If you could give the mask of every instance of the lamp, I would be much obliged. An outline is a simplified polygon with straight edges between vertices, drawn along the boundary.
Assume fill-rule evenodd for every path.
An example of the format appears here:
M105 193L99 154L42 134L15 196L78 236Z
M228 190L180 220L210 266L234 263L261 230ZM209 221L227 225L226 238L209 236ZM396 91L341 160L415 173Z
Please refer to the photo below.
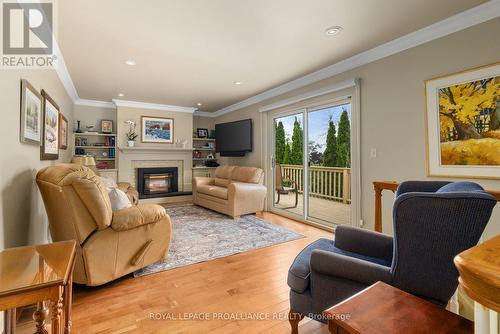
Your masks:
M88 167L97 174L99 175L96 166L96 162L93 156L87 155L76 155L72 157L71 163L73 163L79 165Z

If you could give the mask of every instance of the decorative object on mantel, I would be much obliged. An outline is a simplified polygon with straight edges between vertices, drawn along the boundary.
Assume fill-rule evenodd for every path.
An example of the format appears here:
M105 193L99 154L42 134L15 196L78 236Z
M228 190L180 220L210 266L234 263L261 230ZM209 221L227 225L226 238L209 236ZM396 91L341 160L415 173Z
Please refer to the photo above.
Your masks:
M67 149L68 145L68 121L66 117L61 113L59 113L59 141L59 148L65 150Z
M135 141L138 136L138 135L135 131L136 127L136 123L135 122L131 120L127 120L125 123L129 125L129 130L126 134L128 147L134 147Z
M141 116L141 142L146 143L157 143L174 144L174 120L170 118L155 117L145 116Z
M48 95L46 91L42 90L43 104L43 129L42 144L40 150L40 160L57 160L59 157L59 108L53 99Z
M42 97L28 81L23 79L21 82L21 119L20 140L24 143L29 143L37 145L40 145L41 139L42 106Z
M460 177L494 179L500 179L500 124L500 62L492 65L482 67L426 81L427 133L427 163L428 175L433 176Z
M183 139L178 139L174 142L176 143L176 147L182 148L186 148L187 144L187 140Z
M111 134L113 131L113 121L111 120L101 120L101 133L106 134Z

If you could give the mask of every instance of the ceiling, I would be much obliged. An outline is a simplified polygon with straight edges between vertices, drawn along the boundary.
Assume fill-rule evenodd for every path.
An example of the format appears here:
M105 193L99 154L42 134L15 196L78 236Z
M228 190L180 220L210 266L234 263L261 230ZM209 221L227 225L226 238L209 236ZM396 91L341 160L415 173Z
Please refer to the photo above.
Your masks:
M151 0L145 1L105 0L65 0L58 2L58 41L70 74L80 98L107 101L115 98L153 103L193 107L200 103L202 111L215 111L271 88L419 29L485 2L485 0L224 0ZM335 36L326 36L325 29L331 26L343 26L342 32ZM126 60L136 60L137 66L125 65ZM235 85L234 81L241 81L242 85Z

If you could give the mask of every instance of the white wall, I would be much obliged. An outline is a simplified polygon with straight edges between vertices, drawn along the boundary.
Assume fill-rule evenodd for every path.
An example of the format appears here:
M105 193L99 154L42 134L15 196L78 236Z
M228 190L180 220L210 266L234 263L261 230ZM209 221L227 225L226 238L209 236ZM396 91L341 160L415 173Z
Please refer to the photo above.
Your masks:
M0 249L35 243L43 243L47 241L47 220L43 204L34 180L35 173L42 168L60 162L69 162L72 156L73 146L73 104L62 85L54 70L32 70L28 71L8 70L0 70L1 142L0 167ZM67 119L70 125L69 146L67 150L59 150L60 158L56 161L40 161L40 147L19 142L20 122L20 79L26 79L39 91L43 88L54 99Z
M76 129L77 124L77 120L80 120L80 126L82 131L85 131L87 125L94 125L94 131L101 132L101 120L113 120L113 133L116 133L117 129L117 125L116 121L117 119L116 108L108 108L88 106L74 105L74 128Z
M256 166L264 166L261 156L262 148L262 115L258 111L258 107L331 84L356 77L361 79L361 141L362 215L366 228L373 229L374 221L374 198L372 182L376 180L393 180L400 181L412 179L439 179L426 177L424 106L424 80L499 61L500 49L500 17L490 21L433 41L327 79L294 91L216 118L216 123L252 118L254 122L254 151L241 158L231 158L221 159L222 163ZM391 212L393 195L385 192L383 227L384 232L392 233L392 223ZM500 205L498 204L485 234L488 238L500 232ZM475 180L486 188L500 189L500 181L488 180ZM370 148L377 148L378 154L377 158L370 158Z

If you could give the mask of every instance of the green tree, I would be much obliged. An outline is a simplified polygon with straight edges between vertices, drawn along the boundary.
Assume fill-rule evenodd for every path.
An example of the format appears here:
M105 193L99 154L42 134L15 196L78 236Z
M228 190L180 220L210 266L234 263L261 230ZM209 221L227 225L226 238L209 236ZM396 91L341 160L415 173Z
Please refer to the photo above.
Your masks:
M292 139L290 159L290 163L296 165L301 165L303 162L303 131L300 123L296 116L295 118L294 125L292 135Z
M276 122L275 125L275 129L276 161L277 163L281 163L284 161L284 157L286 142L285 132L284 127L282 122L281 121L279 121L276 127Z
M338 126L337 147L337 157L336 166L341 167L350 167L351 163L350 154L350 124L348 114L346 109L343 109Z
M291 149L290 144L288 139L286 139L285 148L284 150L283 161L282 163L284 164L288 164L292 163L290 161Z
M332 167L336 166L337 160L337 154L338 150L337 145L337 141L335 125L332 119L330 117L329 124L327 133L326 144L326 148L323 154L323 165L328 167Z

